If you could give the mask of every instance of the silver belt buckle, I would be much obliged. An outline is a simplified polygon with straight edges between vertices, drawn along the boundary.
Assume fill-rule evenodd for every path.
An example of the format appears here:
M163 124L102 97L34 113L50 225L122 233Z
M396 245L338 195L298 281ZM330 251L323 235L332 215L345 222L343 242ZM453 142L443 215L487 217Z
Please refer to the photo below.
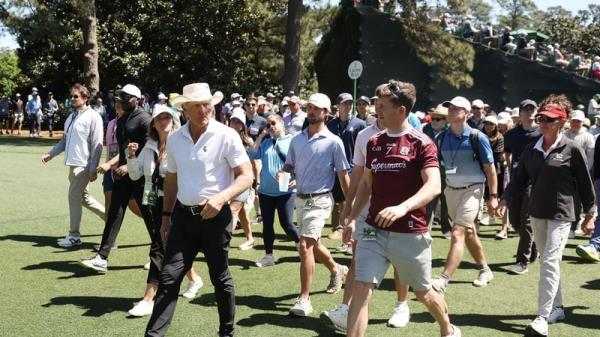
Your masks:
M200 208L201 207L197 205L195 206L190 206L189 209L192 215L199 215L201 211Z

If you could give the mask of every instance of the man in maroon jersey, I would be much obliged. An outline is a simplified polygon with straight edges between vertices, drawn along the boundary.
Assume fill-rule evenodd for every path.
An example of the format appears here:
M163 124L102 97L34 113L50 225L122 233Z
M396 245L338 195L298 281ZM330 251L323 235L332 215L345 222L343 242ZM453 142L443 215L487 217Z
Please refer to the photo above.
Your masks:
M383 121L387 129L370 139L367 145L367 156L363 176L344 231L344 241L350 241L353 233L356 244L355 262L356 270L353 297L349 311L347 336L355 337L364 336L368 322L368 304L374 288L380 283L391 263L397 268L402 283L409 284L417 297L428 309L440 326L442 336L461 336L460 330L450 323L447 306L442 296L431 289L431 241L426 216L426 205L436 196L440 194L441 187L437 149L430 137L408 125L408 115L416 100L416 90L412 84L393 80L376 88L376 112L384 116ZM356 224L356 220L369 198L371 202L366 221Z

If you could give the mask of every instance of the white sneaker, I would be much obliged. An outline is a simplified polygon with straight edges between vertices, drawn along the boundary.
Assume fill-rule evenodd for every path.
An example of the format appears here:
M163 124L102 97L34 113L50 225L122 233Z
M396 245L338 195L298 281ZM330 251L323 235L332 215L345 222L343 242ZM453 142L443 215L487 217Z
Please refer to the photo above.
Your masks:
M477 287L485 287L494 277L492 271L488 268L479 271L478 276L473 282L473 285Z
M544 317L538 316L526 327L526 332L530 334L543 336L547 336L548 334L548 323L546 319Z
M431 281L432 288L439 294L443 296L444 296L447 291L448 286L443 277L436 277L438 278L433 278Z
M352 255L352 249L351 245L343 243L340 247L337 248L338 252L344 253L344 254L348 255Z
M335 329L335 331L345 335L347 331L347 327L348 307L345 305L341 305L330 311L324 311L320 314L320 318L323 323Z
M146 270L150 270L150 262L146 262L148 263L144 264L143 269Z
M248 250L253 248L254 246L254 241L252 241L248 240L239 245L239 249L242 250Z
M197 282L190 281L186 290L182 295L182 296L186 298L191 299L195 298L198 292L203 286L203 281L200 277Z
M259 268L265 267L272 266L279 260L271 254L267 254L260 259L260 260L255 263L257 267L261 267Z
M141 317L151 315L153 311L153 307L154 301L150 303L146 302L145 300L141 300L140 302L135 303L134 307L127 312L132 316L139 317Z
M58 241L57 242L58 246L65 248L73 247L74 246L81 245L82 243L79 237L76 237L68 235L66 237Z
M443 237L448 240L451 240L452 236L452 231L448 231L443 233Z
M410 317L409 308L407 302L402 304L397 304L394 309L394 312L391 318L388 321L386 326L394 328L406 327L409 321Z
M310 299L305 299L300 297L296 299L295 303L291 309L289 310L289 314L295 316L302 316L302 317L310 315L311 314L313 310L312 305Z
M330 277L330 282L328 286L327 287L326 292L330 294L334 294L338 293L341 289L344 282L348 273L349 269L348 267L340 264L337 264L337 272Z
M548 324L552 324L565 319L565 315L564 308L562 307L554 307L551 312L547 320Z
M103 273L107 272L107 260L103 258L99 255L98 254L93 257L93 258L81 260L80 263L84 266Z
M528 268L526 264L520 263L516 263L508 268L509 272L515 274L521 275L526 273L528 272Z
M574 239L576 236L576 232L574 230L570 230L568 237L570 239Z
M461 331L457 326L453 325L451 325L453 330L451 335L445 336L448 337L461 337L462 335Z

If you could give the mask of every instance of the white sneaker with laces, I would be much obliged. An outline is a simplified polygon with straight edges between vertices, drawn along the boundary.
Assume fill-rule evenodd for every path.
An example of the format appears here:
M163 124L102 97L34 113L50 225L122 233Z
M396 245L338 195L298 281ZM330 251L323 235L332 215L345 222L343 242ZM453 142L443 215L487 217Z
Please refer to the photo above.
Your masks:
M330 311L324 311L320 314L320 318L322 322L331 327L335 329L338 333L346 334L347 328L348 306L344 305L341 305Z
M547 336L548 334L548 323L546 319L544 317L538 316L526 327L526 332L530 334L541 336Z
M242 250L248 250L253 248L254 246L254 241L252 241L248 240L239 245L239 249Z
M66 237L58 241L57 242L58 246L65 248L73 247L74 246L81 245L82 243L79 237L78 237L67 235Z
M334 294L338 293L341 289L344 282L348 273L349 269L348 267L340 264L337 264L337 272L330 277L330 282L328 286L327 287L326 292L330 294Z
M304 317L310 315L311 312L312 314L313 308L310 299L306 298L300 298L300 297L296 299L295 303L291 309L289 310L289 314L295 316L299 316Z
M81 260L80 263L84 266L86 267L103 273L107 272L107 260L103 258L99 255L98 254L93 257L93 258Z
M267 254L260 259L260 260L255 263L257 267L261 268L265 267L272 266L276 263L278 259L271 254Z
M478 276L473 282L473 285L477 287L485 287L494 277L492 271L488 268L486 268L479 271Z
M141 317L151 315L153 311L153 306L154 302L153 301L149 303L144 300L140 300L142 301L135 303L134 307L127 312L132 316L139 317Z
M516 263L508 268L510 273L521 275L526 273L528 272L528 268L527 265L520 263Z
M403 303L401 304L396 304L392 317L388 320L387 325L388 327L397 328L406 327L410 319L409 307L407 303Z
M182 295L182 296L186 298L191 299L195 298L198 292L203 286L203 281L200 277L196 282L190 281L186 290Z
M562 307L554 307L551 312L547 320L548 324L552 324L565 319L565 315L564 308Z

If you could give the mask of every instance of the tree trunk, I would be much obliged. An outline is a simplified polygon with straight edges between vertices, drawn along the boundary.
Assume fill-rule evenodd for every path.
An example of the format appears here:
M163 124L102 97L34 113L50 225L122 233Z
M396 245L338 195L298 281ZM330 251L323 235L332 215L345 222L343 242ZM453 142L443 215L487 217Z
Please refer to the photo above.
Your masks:
M80 23L83 34L83 77L84 84L89 90L91 95L94 96L99 90L99 84L100 80L98 66L98 53L97 32L96 25L97 21L96 17L95 0L86 0L81 13Z
M283 84L284 94L290 91L298 92L298 84L300 56L300 36L301 32L300 27L301 20L303 13L303 5L302 0L288 0L288 13L286 35L286 47L284 61L284 69Z

